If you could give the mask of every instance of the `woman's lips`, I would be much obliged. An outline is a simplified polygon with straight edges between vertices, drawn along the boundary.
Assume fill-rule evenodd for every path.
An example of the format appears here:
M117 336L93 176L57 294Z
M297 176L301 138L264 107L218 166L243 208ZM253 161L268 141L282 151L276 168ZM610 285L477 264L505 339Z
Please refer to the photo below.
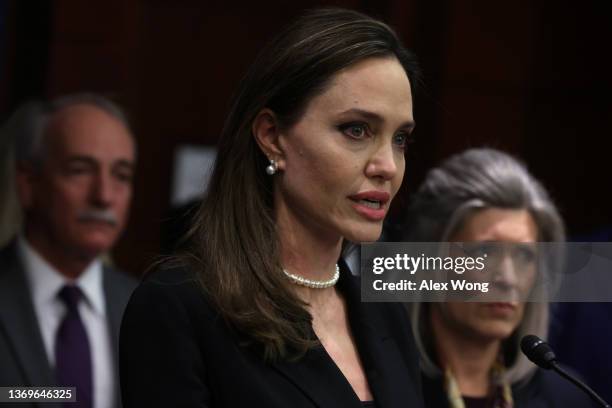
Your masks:
M508 302L494 302L490 303L487 303L484 305L496 315L503 316L508 316L513 314L516 310L518 306L517 304Z
M348 197L349 198L354 209L361 215L371 221L381 221L385 217L387 208L386 204L390 198L390 194L382 191L365 191Z
M355 210L360 214L366 218L373 221L380 221L385 218L386 213L386 209L384 206L378 209L369 207L360 202L352 201L352 205Z

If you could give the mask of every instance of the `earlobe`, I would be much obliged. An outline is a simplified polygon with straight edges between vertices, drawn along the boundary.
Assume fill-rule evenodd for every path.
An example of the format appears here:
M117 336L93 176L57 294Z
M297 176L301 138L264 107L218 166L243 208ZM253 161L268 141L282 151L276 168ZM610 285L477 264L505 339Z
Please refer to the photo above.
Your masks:
M252 124L252 134L263 153L267 156L269 160L274 161L276 168L281 169L284 165L283 161L284 155L279 142L279 128L277 119L275 113L271 110L267 108L263 108L257 115Z

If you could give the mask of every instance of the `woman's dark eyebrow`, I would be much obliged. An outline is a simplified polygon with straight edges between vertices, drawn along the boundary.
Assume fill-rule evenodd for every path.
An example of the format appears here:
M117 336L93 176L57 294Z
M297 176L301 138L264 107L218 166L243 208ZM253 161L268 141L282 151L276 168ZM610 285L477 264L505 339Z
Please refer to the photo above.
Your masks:
M382 117L376 113L369 111L357 108L352 108L347 110L340 113L340 115L355 114L362 116L378 124L384 121ZM415 121L407 121L398 127L403 128L411 129L415 127Z

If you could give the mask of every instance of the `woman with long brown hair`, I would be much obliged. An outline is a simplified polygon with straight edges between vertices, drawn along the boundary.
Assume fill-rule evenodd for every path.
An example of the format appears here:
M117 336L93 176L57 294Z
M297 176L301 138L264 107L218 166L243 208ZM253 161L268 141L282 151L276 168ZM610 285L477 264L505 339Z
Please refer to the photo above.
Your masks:
M405 149L413 129L412 92L418 80L415 57L402 47L394 32L385 24L356 12L336 9L311 10L281 32L260 54L239 86L224 128L212 180L189 237L191 249L149 275L133 296L124 319L121 336L121 380L124 407L361 407L421 407L416 349L402 309L394 304L361 304L358 281L339 260L344 243L378 240L388 207L403 180Z

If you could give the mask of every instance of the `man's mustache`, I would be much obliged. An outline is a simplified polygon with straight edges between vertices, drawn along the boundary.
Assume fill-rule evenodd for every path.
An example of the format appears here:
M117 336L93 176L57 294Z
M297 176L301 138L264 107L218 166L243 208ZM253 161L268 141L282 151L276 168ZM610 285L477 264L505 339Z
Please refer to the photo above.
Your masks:
M93 209L89 209L83 211L78 214L77 219L80 222L96 221L101 222L105 222L114 226L118 225L118 221L117 217L113 211L109 209L103 210Z

